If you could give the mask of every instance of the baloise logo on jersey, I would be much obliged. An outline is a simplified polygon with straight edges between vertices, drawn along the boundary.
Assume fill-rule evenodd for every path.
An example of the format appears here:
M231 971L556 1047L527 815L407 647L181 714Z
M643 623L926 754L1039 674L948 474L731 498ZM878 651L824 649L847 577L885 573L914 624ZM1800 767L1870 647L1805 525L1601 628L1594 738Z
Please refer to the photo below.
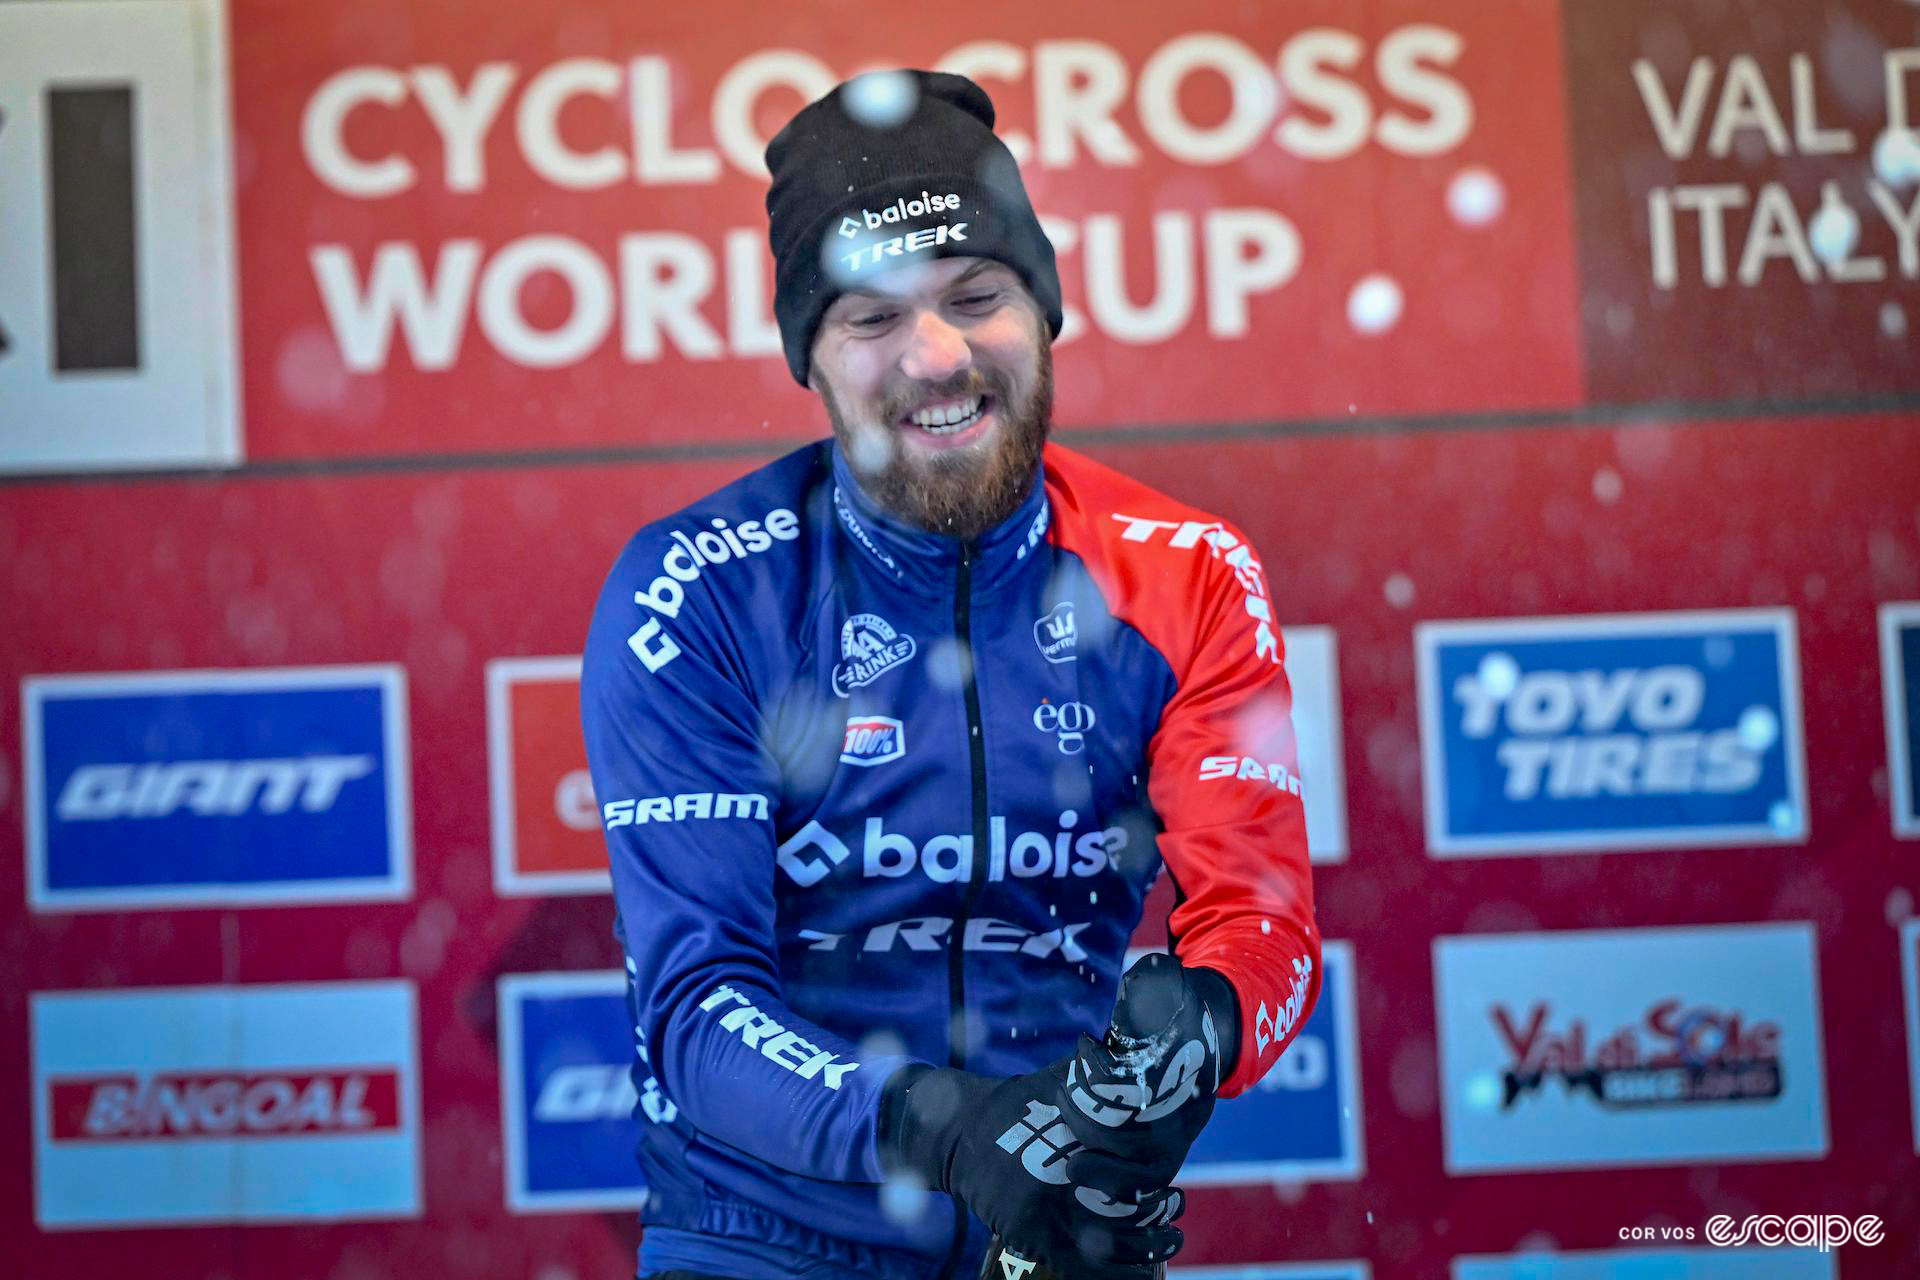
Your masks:
M84 910L166 905L221 905L269 902L403 899L411 890L410 805L404 676L397 667L366 666L38 677L23 682L30 901L35 910Z
M1433 855L1666 848L1801 841L1807 833L1807 807L1795 632L1791 611L1770 609L1423 624L1416 628L1427 829Z
M622 974L615 970L503 976L498 985L506 1205L515 1213L639 1208L645 1202L645 1184L633 1153L639 1124L672 1123L679 1113L650 1075L644 1077L644 1095L633 1087L631 1069L636 1052Z
M1007 878L1088 877L1102 873L1130 841L1126 828L1119 826L1077 833L1078 813L1069 809L1060 814L1058 831L1051 833L1026 831L1009 838L1005 816L990 817L987 879L995 883ZM918 844L906 834L887 831L883 817L866 818L858 866L866 878L899 878L919 873L938 883L966 883L972 876L973 836L939 833ZM817 820L809 821L776 849L776 864L797 885L807 888L819 883L853 856L852 847Z
M418 1060L414 991L404 982L334 983L35 993L31 998L36 1219L43 1228L417 1216L420 1211Z
M1435 940L1434 959L1448 1169L1452 1172L1821 1156L1827 1148L1812 926L1801 923L1449 937Z

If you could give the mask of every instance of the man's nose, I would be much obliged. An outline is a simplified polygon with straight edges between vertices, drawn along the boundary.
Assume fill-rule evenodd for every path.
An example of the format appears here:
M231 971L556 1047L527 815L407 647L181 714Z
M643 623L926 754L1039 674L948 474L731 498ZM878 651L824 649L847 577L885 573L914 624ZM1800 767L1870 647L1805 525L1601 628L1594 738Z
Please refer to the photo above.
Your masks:
M901 362L901 371L905 376L919 381L936 382L951 377L971 364L971 351L964 333L946 320L936 310L924 309L913 313Z

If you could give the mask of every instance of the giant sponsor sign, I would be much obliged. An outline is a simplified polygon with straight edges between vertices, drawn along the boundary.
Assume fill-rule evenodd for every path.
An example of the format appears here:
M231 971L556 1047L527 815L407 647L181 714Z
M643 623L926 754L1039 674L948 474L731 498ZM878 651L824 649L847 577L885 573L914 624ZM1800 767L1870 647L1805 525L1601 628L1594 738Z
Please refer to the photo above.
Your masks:
M414 989L406 982L339 983L31 993L30 1004L35 1219L44 1229L406 1217L421 1213L419 1072Z
M1425 623L1415 628L1427 838L1434 856L1691 847L1804 841L1808 824L1795 625L1788 609L1747 610Z
M1700 0L1566 0L1564 12L1588 371L1592 398L1601 402L1693 397L1728 400L1777 399L1912 390L1910 310L1920 260L1920 44L1908 8L1872 0L1803 0L1758 23L1743 8ZM1711 358L1680 358L1675 353L1708 351Z
M1207 421L1574 404L1581 395L1556 8L1523 0L1400 0L1389 6L1139 8L1078 18L1010 0L984 0L961 13L878 7L828 39L805 8L724 7L693 27L652 8L567 0L535 10L494 0L393 25L377 0L291 10L267 0L232 0L237 145L255 168L240 197L251 457L631 444L641 403L647 442L765 441L769 422L795 432L820 412L787 371L772 313L763 147L795 111L856 71L881 65L937 68L971 75L987 89L1060 262L1065 308L1058 382L1062 423ZM874 254L965 251L964 214L935 183L870 204L853 192L822 233L833 254L866 271ZM882 80L859 93L855 107L877 123L898 117L900 95ZM1275 378L1269 353L1279 348L1314 378ZM1397 211L1370 236L1352 232L1377 207ZM1493 340L1518 327L1526 344Z
M506 1203L515 1212L635 1209L645 1202L645 1186L635 1156L637 1095L629 1073L634 1057L623 976L618 970L505 976L498 987ZM668 1123L677 1113L656 1087L649 1087L640 1116Z
M1433 943L1447 1170L1454 1173L1821 1157L1828 1149L1813 929L1809 924L1785 923L1702 927L1443 937Z
M1879 611L1883 703L1886 732L1890 800L1894 833L1902 837L1920 837L1920 603L1883 604Z
M1907 1033L1911 1108L1916 1152L1920 1152L1920 918L1912 918L1903 923L1900 932L1901 966L1903 977L1903 1000Z
M607 854L580 728L579 695L580 658L572 657L498 659L487 663L487 722L494 884L503 895L600 893L610 888Z
M203 465L234 461L239 451L225 0L165 0L133 6L102 0L0 5L0 406L0 472Z
M1835 1255L1806 1248L1687 1248L1683 1249L1635 1249L1463 1256L1453 1259L1452 1280L1749 1280L1760 1275L1772 1280L1832 1280L1836 1273Z
M1251 1182L1349 1180L1362 1175L1365 1165L1362 1131L1352 944L1342 941L1323 942L1324 977L1321 995L1308 1019L1280 1059L1254 1087L1238 1097L1219 1104L1214 1117L1193 1146L1178 1178L1183 1187Z
M147 907L402 899L411 892L411 819L405 678L397 666L340 666L228 671L189 671L29 677L22 682L28 901L35 910L101 910Z

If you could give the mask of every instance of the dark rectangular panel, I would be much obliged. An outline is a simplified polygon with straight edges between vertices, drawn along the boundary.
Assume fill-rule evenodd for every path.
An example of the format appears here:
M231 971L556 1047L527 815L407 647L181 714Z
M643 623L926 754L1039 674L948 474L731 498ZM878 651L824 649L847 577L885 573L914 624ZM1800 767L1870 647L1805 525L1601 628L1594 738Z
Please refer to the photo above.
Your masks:
M128 86L47 89L46 94L56 371L137 369L140 363L137 300L137 272L134 193L133 90Z

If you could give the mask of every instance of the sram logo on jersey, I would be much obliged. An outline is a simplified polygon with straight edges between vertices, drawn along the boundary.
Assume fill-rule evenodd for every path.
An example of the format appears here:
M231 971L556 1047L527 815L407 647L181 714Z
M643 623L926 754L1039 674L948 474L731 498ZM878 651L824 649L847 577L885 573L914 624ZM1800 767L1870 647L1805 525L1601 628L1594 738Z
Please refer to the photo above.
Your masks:
M143 1078L129 1075L55 1079L50 1082L54 1141L250 1136L297 1133L361 1133L399 1128L399 1077L395 1071L304 1071L300 1072L213 1072L166 1074Z
M312 756L302 759L206 760L161 764L116 763L84 766L72 772L54 808L61 821L102 821L122 818L159 819L183 809L202 816L286 813L296 806L309 814L331 810L347 783L373 774L377 763L373 755Z
M963 951L1017 952L1042 959L1057 954L1064 963L1083 963L1090 957L1077 943L1077 935L1089 927L1091 922L1069 924L1038 932L992 917L971 917L962 932L961 946ZM871 926L857 943L847 941L855 935L801 928L797 936L809 943L809 951L838 951L846 941L845 951L887 952L900 948L924 952L938 951L951 945L952 918L937 916L913 917Z
M659 619L676 619L686 599L685 585L697 581L705 569L768 551L776 541L794 541L799 535L799 519L791 509L775 508L760 521L748 520L734 526L718 516L711 520L712 527L690 534L678 529L666 531L673 544L662 554L659 573L645 590L634 592L633 602L658 616L649 618L628 637L628 646L649 672L658 672L683 651Z
M610 801L601 806L605 829L658 822L733 818L766 819L769 814L768 798L761 793L716 793L706 792Z
M996 882L1008 878L1092 876L1104 871L1129 840L1125 829L1117 826L1075 835L1078 815L1071 809L1060 814L1060 830L1050 836L1037 832L1020 833L1008 844L1005 817L991 817L987 879ZM863 876L897 878L919 873L938 883L964 883L972 877L973 836L941 833L918 845L906 835L886 832L882 818L866 819L860 868ZM814 819L779 846L775 863L797 884L806 888L818 883L853 855L850 846Z
M1539 848L1643 848L1803 839L1806 819L1792 615L1778 609L1710 613L1426 624L1417 629L1430 841L1438 853L1493 852Z
M1548 1002L1535 1002L1523 1014L1497 1002L1489 1014L1511 1058L1503 1077L1502 1107L1510 1108L1554 1078L1569 1090L1585 1090L1605 1108L1631 1108L1777 1098L1781 1091L1780 1026L1769 1019L1744 1020L1740 1011L1668 998L1653 1003L1638 1025L1628 1024L1603 1035L1577 1016L1556 1029Z
M860 1063L843 1061L835 1054L819 1047L770 1018L729 984L722 984L697 1006L701 1011L710 1013L720 1010L719 1025L766 1058L803 1079L817 1079L827 1089L838 1090L847 1074L858 1069Z
M411 890L411 822L404 675L392 666L318 667L29 677L23 682L29 902L39 911L292 902L395 900Z
M864 767L874 766L903 758L905 751L903 724L898 719L881 716L854 716L847 720L840 759L843 763Z
M1302 795L1300 778L1283 763L1263 763L1249 756L1210 756L1204 758L1200 767L1199 780L1237 779L1264 780L1277 789L1296 796Z
M861 613L850 616L841 627L842 660L835 665L832 675L833 688L840 697L849 697L852 689L870 684L887 671L911 659L917 650L913 636L901 634L876 613Z
M1243 593L1244 610L1255 623L1254 656L1280 666L1283 651L1274 623L1262 566L1253 556L1252 549L1218 522L1166 521L1114 513L1112 518L1126 526L1121 535L1126 542L1152 542L1160 533L1167 533L1169 547L1192 549L1204 542L1214 558L1223 560L1231 569Z

